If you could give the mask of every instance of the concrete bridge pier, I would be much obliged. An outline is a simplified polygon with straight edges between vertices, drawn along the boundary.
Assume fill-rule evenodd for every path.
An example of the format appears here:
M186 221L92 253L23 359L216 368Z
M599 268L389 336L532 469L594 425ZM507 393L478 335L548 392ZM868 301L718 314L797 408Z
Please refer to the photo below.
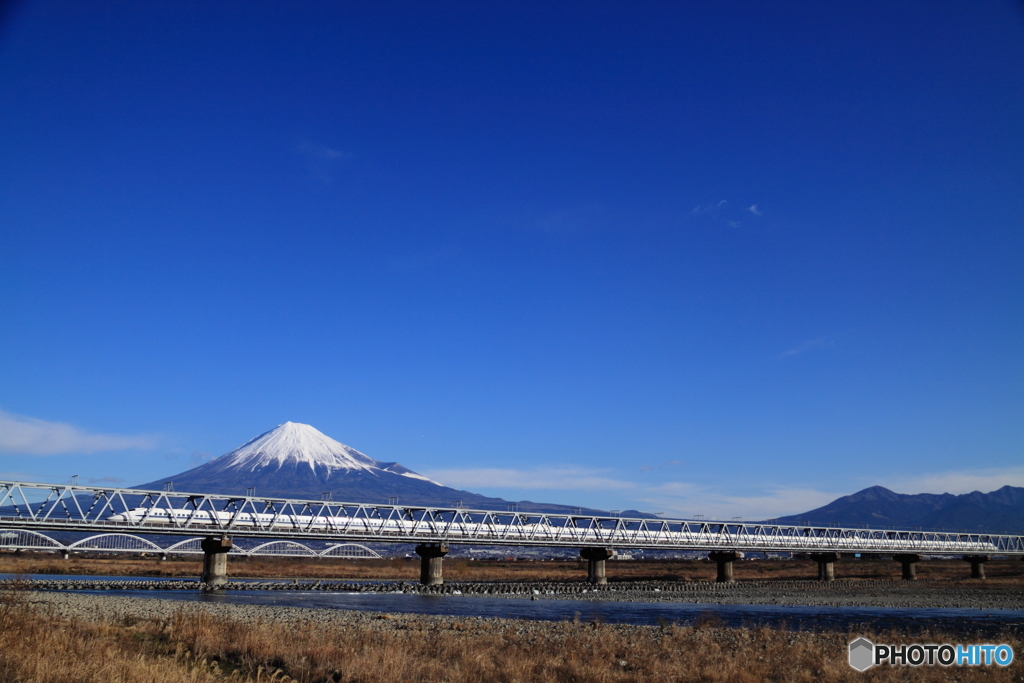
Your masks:
M971 579L985 579L984 563L990 560L990 557L985 555L975 555L973 556L964 556L963 559L971 564Z
M66 549L60 551L61 556L63 560L68 560L70 556L70 552Z
M227 583L227 553L232 549L232 538L225 536L209 536L202 540L200 545L204 553L204 562L201 580L209 589L221 587Z
M416 546L415 551L421 558L421 568L420 581L422 585L443 585L442 559L449 551L448 545L441 543L425 543Z
M606 569L606 561L615 555L614 549L601 547L581 548L580 557L588 561L588 582L592 584L607 584Z
M717 563L717 582L733 582L733 562L744 557L744 553L737 551L729 550L727 551L713 551L708 554L709 559Z
M808 556L818 564L818 579L821 581L835 581L834 567L834 563L840 559L839 553L831 552L825 553L812 553Z
M916 563L921 560L920 554L895 554L892 558L902 564L902 580L916 580Z

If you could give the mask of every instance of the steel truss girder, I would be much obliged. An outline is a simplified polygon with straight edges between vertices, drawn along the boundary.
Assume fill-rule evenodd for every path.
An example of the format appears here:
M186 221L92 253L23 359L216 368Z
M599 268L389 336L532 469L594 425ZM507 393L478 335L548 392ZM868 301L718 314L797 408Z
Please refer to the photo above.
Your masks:
M639 519L608 516L493 511L424 506L409 506L139 490L0 481L0 526L11 529L53 530L172 535L230 535L234 537L289 541L302 539L340 542L391 542L564 547L614 547L624 549L729 550L776 552L833 551L837 552L1024 555L1024 536L981 533L831 527L694 520ZM110 521L110 516L135 511L122 521ZM166 515L165 510L186 511L181 515Z

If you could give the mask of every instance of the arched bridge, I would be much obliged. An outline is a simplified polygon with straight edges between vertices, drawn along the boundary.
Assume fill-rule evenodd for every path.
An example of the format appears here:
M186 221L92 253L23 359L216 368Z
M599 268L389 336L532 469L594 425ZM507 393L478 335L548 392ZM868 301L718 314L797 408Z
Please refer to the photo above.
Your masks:
M205 552L201 548L203 537L184 538L165 546L145 537L127 533L106 533L96 534L66 543L52 537L45 532L28 529L0 529L0 550L50 550L66 555L72 552L102 552L136 554L171 555L201 555ZM234 543L228 553L234 555L256 557L298 557L321 558L381 558L378 553L364 545L353 543L338 543L319 549L297 541L278 541L252 543L247 547Z

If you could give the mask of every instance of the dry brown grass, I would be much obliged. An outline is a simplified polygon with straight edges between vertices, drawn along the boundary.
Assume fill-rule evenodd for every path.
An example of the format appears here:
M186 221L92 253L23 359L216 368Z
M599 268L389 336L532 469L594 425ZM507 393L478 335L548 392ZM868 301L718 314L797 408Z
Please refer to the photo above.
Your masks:
M159 656L148 655L129 628L104 623L61 620L28 605L14 593L9 592L0 599L0 681L7 683L100 683L156 683L165 681L177 683L204 683L218 680L203 663L184 650Z
M197 612L177 612L164 619L103 621L62 619L10 592L0 603L0 681L24 683L71 683L128 682L203 683L223 680L382 683L395 681L516 682L737 681L779 681L1020 680L1024 669L1019 660L1007 669L877 668L860 675L846 665L846 648L851 636L844 633L809 634L769 629L722 629L711 626L634 629L597 624L459 620L407 616L357 620L351 625L316 625L300 622L248 623ZM914 637L917 642L957 642L941 634ZM1000 639L1022 653L1020 636L1009 633ZM908 642L896 634L881 634L876 642Z
M239 578L386 579L416 581L419 576L419 558L378 559L232 558L229 562L229 574ZM74 556L67 560L51 554L22 554L1 553L0 573L189 577L198 577L201 571L201 559L174 558L164 561L153 558L126 557ZM586 563L577 561L542 561L472 560L464 558L449 558L444 561L445 579L472 581L554 581L586 579ZM689 560L609 561L607 570L610 581L636 580L709 581L715 578L715 565L707 561ZM811 560L754 560L738 562L735 569L736 580L811 579L817 577L817 565ZM835 563L836 579L900 579L900 564L890 560L844 560ZM969 578L969 565L961 560L929 560L917 563L918 577L924 581L963 581ZM988 583L1024 583L1024 562L1017 560L999 560L986 563Z

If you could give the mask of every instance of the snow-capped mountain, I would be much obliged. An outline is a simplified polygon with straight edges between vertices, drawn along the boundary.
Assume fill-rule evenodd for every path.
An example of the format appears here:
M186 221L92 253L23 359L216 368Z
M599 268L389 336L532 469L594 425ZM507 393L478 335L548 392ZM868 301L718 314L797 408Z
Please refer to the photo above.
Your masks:
M220 458L222 471L232 470L253 472L267 468L281 469L290 466L298 469L302 465L308 466L313 474L319 474L326 482L334 471L387 472L440 485L396 463L383 463L331 438L309 425L289 421L257 437Z
M135 487L141 489L162 490L166 482L172 482L174 491L244 495L247 488L254 487L257 495L319 500L325 492L335 501L382 503L397 495L400 504L449 506L455 501L461 501L465 507L505 510L510 502L444 486L404 467L396 462L381 462L327 436L310 425L287 422L258 436L232 451L198 467ZM570 506L523 501L518 503L518 509L524 511L571 512ZM583 509L588 514L597 510Z

